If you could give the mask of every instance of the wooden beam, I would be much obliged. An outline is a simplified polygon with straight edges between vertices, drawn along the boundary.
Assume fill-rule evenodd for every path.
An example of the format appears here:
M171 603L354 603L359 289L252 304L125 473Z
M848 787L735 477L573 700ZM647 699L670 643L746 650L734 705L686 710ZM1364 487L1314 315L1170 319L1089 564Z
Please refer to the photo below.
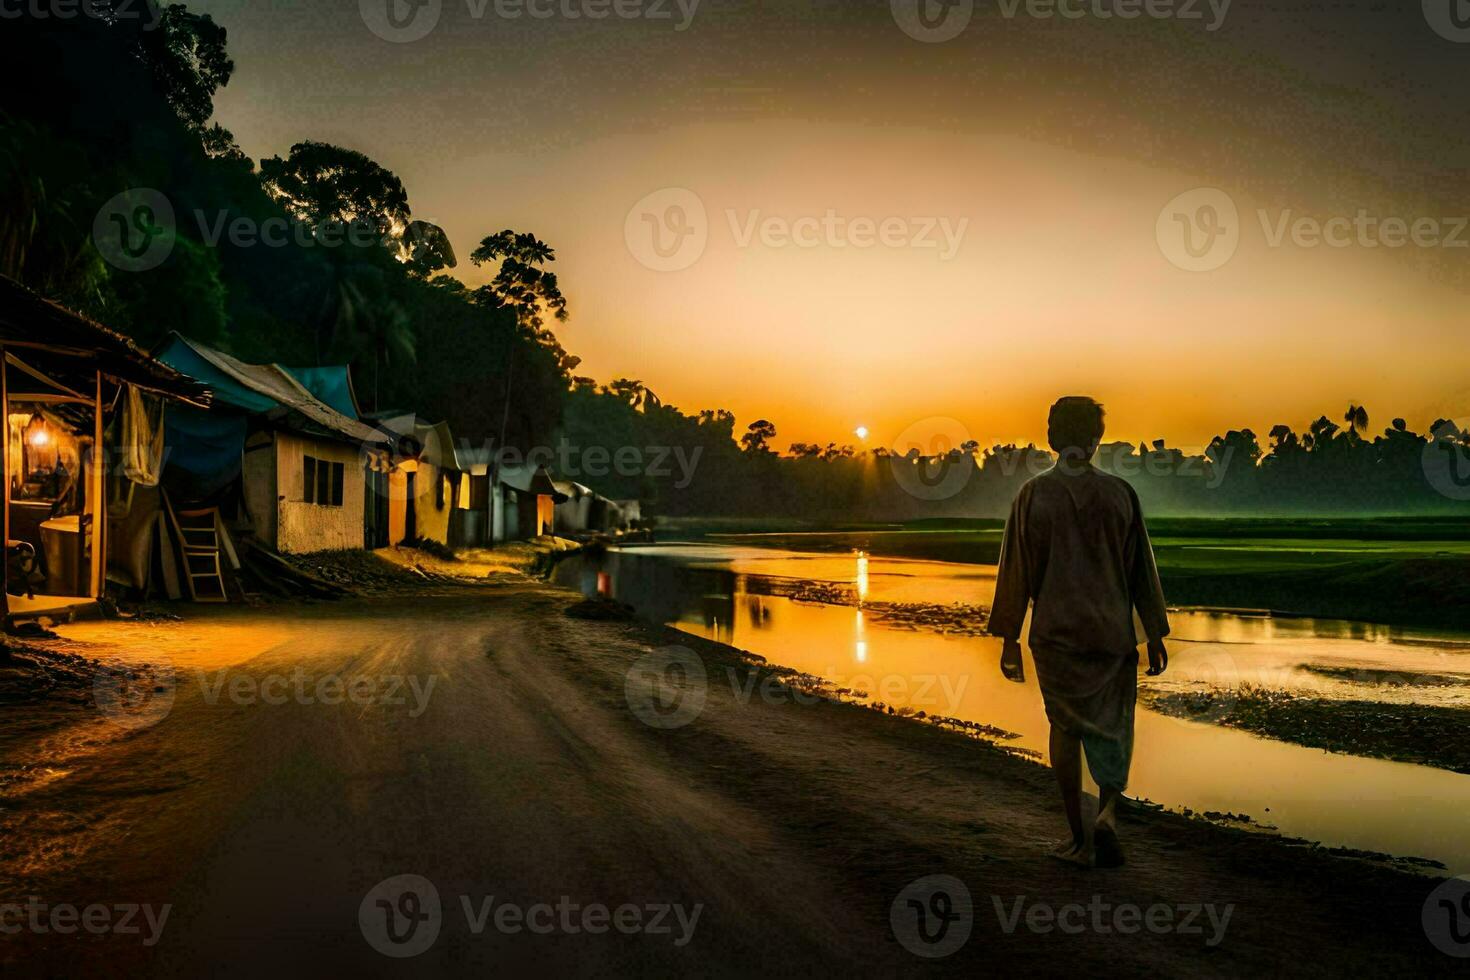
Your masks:
M93 514L92 528L93 538L91 570L91 597L99 599L103 596L105 589L107 512L105 496L106 486L106 455L104 446L103 393L103 375L99 370L95 377L93 465L90 469L92 487L88 493Z
M77 400L86 402L91 400L85 396L50 377L41 371L25 363L14 355L7 352L5 356L6 363L10 364L31 377Z
M9 425L8 374L4 346L0 344L0 417L5 425L0 431L4 436L3 446L0 446L0 492L4 499L3 518L4 554L0 564L0 608L7 617L9 613L8 584L11 496L11 486L9 468Z
M207 409L211 407L213 401L209 398L200 398L186 395L134 381L130 381L121 377L103 372L103 377L119 385L129 384L138 389L147 393L202 409Z
M74 397L63 395L16 392L15 397L17 401L40 404L77 404L89 406L93 404L93 399L89 397Z
M70 357L95 360L98 355L96 350L22 339L18 338L9 338L4 341L5 346L10 349L18 349L35 350L58 354Z

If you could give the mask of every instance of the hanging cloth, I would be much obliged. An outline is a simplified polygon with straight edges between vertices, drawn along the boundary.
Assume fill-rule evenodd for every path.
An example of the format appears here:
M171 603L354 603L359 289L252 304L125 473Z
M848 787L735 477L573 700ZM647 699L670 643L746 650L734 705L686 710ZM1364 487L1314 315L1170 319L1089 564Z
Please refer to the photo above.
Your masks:
M163 401L160 397L145 393L133 385L127 385L123 410L120 446L122 453L122 469L125 476L134 483L144 487L157 487L161 476L164 451Z

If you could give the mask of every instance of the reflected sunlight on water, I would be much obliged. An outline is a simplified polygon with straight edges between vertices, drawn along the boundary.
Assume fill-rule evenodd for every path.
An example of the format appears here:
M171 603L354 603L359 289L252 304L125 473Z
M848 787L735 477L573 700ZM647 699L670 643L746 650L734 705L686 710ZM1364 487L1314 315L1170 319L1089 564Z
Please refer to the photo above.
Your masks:
M862 601L990 603L995 569L978 566L719 546L671 545L611 551L597 569L611 573L616 598L693 634L734 645L893 705L988 724L1022 734L1016 745L1045 754L1047 725L1028 650L1026 685L1008 684L998 672L998 639L889 628L865 623ZM1464 815L1470 807L1470 778L1421 766L1326 753L1209 724L1173 718L1140 708L1131 794L1176 807L1244 813L1285 833L1334 844L1444 861L1455 872L1470 871L1470 835L1464 834ZM1356 680L1369 667L1470 677L1470 639L1357 624L1182 610L1174 614L1170 673L1150 685L1165 689L1231 688L1243 683L1311 690L1322 694L1465 705L1470 684L1392 689ZM853 587L859 607L817 604L771 594L768 579L831 581ZM594 570L571 561L558 576L564 583L585 588ZM1345 668L1343 678L1306 669Z

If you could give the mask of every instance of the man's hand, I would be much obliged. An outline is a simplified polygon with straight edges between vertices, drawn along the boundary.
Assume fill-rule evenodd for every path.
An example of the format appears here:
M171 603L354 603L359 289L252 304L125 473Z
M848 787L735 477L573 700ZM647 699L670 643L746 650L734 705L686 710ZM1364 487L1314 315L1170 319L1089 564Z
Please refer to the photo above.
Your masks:
M1001 671L1007 680L1017 683L1024 683L1025 678L1021 647L1019 641L1015 639L1004 639L1000 663Z
M1159 676L1167 670L1168 664L1168 654L1163 639L1148 640L1147 651L1150 668L1146 672L1147 676Z

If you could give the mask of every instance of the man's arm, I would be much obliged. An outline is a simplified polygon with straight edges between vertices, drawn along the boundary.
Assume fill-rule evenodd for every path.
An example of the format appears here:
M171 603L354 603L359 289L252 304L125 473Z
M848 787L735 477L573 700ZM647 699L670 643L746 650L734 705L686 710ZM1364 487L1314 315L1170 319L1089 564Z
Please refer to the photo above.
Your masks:
M1031 598L1031 578L1026 549L1025 532L1027 491L1024 487L1012 506L1003 537L994 598L987 627L988 632L1003 639L1001 669L1007 679L1023 683L1024 675L1019 638Z
M1135 493L1132 498L1134 512L1133 529L1134 544L1130 586L1132 601L1145 631L1150 667L1147 674L1154 677L1167 670L1168 654L1163 640L1170 632L1166 605L1154 555L1139 501Z

